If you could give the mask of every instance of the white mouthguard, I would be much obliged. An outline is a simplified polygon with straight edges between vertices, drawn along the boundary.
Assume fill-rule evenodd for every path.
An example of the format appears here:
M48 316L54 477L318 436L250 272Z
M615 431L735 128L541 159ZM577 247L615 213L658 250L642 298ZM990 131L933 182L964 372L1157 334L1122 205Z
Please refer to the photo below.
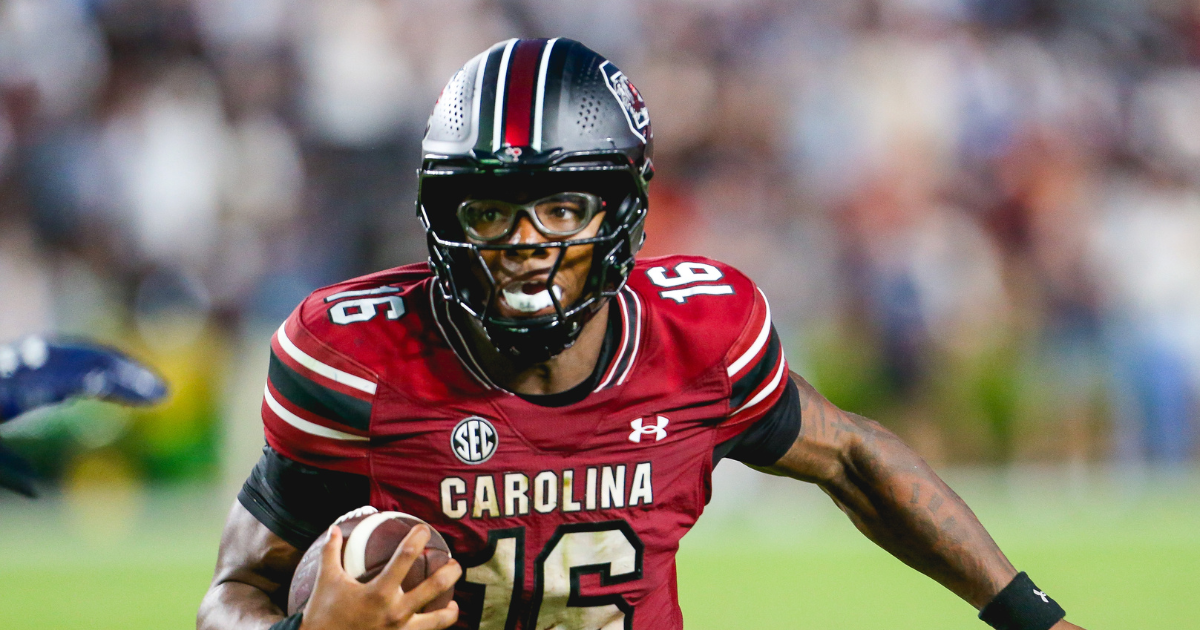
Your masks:
M545 290L532 294L527 294L521 291L523 283L517 283L502 290L502 296L506 303L515 310L525 313L533 313L554 306L549 291ZM556 284L553 289L555 295L561 302L562 296L562 290Z

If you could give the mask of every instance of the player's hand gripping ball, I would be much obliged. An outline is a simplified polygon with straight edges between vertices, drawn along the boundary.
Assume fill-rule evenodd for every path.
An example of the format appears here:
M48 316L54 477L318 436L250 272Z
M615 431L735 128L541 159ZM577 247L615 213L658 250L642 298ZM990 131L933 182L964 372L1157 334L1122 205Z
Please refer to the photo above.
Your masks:
M421 519L401 512L380 512L368 505L345 514L335 522L343 536L342 564L348 574L362 583L368 582L380 574L411 529L423 523L429 528L431 535L422 555L417 558L402 582L401 589L407 593L448 562L451 556L447 543L439 533ZM302 557L295 571L289 592L288 616L304 609L313 591L321 562L322 550L329 537L328 530L314 542ZM445 608L453 598L454 591L452 587L427 604L420 612L429 612Z

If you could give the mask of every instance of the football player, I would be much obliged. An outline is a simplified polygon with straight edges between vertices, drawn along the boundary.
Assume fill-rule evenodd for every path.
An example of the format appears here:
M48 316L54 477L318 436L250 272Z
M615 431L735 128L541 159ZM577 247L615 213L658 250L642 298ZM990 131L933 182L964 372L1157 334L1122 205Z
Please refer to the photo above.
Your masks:
M663 630L682 627L674 562L678 544L708 502L712 469L723 457L820 485L869 538L982 610L981 617L999 629L1070 628L1059 606L1012 566L961 499L912 451L881 426L833 406L787 366L766 297L747 276L717 261L687 255L638 260L652 174L650 118L639 92L617 67L580 43L565 39L515 39L497 44L462 66L443 90L425 131L417 207L428 237L429 262L395 268L316 291L275 332L262 411L268 445L229 513L214 579L198 615L201 628L324 628L615 629ZM365 504L420 516L447 538L456 559L409 593L395 587L428 537L423 528L414 530L380 578L362 585L348 577L338 560L342 536L333 527L312 598L304 612L283 617L289 579L303 552L339 515ZM455 602L439 612L417 613L434 595L454 586Z
M13 419L29 411L74 397L90 397L128 405L144 405L158 402L166 396L167 388L163 380L150 369L118 351L106 347L77 342L71 343L49 342L40 337L32 336L0 347L0 423ZM28 463L0 444L0 486L31 497L36 495L33 483L33 472Z

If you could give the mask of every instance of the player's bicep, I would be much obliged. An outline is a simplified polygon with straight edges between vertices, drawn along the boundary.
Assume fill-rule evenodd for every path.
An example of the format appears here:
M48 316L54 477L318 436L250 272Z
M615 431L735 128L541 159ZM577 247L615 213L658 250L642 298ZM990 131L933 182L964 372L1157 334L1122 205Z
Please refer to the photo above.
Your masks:
M726 353L724 364L729 383L728 413L717 429L718 446L714 449L713 463L726 457L757 467L769 466L775 462L789 449L799 430L801 420L796 386L787 379L788 369L780 337L772 323L769 304L764 294L755 288L742 328Z
M765 471L818 483L827 482L837 477L845 464L847 449L860 431L856 417L843 411L831 403L797 373L789 372L791 381L796 388L802 421L799 431L790 447L772 466L765 467Z

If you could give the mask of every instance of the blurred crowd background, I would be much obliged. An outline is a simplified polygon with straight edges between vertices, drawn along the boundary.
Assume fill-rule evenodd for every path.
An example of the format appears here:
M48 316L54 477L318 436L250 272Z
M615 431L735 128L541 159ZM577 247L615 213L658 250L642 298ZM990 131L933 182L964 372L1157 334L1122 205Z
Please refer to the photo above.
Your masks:
M655 128L656 166L645 256L679 252L708 255L741 267L765 289L792 365L839 405L882 421L939 464L1036 462L1184 464L1196 457L1200 382L1200 2L1191 0L424 0L0 0L0 342L35 332L87 336L114 344L157 366L173 384L170 403L144 412L79 402L7 428L4 439L69 488L121 479L142 482L242 481L262 444L258 410L270 333L309 290L352 276L426 258L413 204L420 136L442 85L465 60L505 37L567 36L581 40L620 66L645 95Z

